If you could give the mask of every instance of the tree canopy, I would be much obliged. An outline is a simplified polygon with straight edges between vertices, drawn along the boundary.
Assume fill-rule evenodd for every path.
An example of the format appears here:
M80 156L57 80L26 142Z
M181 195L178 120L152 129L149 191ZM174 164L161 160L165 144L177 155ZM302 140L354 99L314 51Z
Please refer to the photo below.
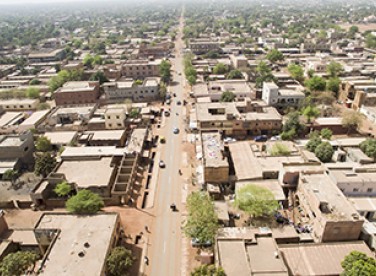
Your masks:
M279 209L279 205L271 191L265 188L258 186L250 184L245 186L241 188L237 191L235 200L234 205L238 208L244 211L253 217L259 217L265 215L269 216Z
M363 120L363 118L361 114L353 110L349 110L345 112L344 112L342 116L342 123L344 127L348 129L348 133L350 133L352 131L354 131L362 126Z
M163 60L160 65L159 69L161 77L161 81L168 83L170 81L171 77L171 63L167 60Z
M46 152L51 151L52 149L52 145L50 141L47 137L43 136L39 136L36 142L36 147L37 151Z
M303 110L303 114L306 118L307 119L307 123L311 123L312 118L316 118L320 115L320 111L314 106L310 105Z
M330 129L326 128L323 128L320 132L321 137L324 139L330 140L333 134L333 133Z
M228 66L222 63L219 63L215 65L213 69L213 73L216 74L223 74L227 73L229 69Z
M327 65L327 71L328 75L332 78L335 78L339 76L343 71L344 70L342 65L340 63L333 61Z
M99 81L100 85L106 82L109 82L108 78L107 78L103 72L103 71L98 70L100 71L98 71L91 75L90 79L88 80L93 81Z
M8 255L4 257L0 264L0 271L1 275L13 275L17 276L22 275L37 261L38 257L38 255L33 252L29 251L19 251L17 252L8 254Z
M102 199L99 195L94 193L89 190L79 190L76 195L69 198L67 202L66 203L66 207L69 212L81 214L91 214L96 213L101 210L104 206L104 203Z
M58 184L57 184L54 190L55 193L60 197L65 197L67 196L71 193L72 189L71 185L65 181L62 182Z
M233 70L231 70L227 75L227 79L243 79L243 75L241 71L237 69Z
M191 276L226 276L225 272L224 272L223 268L219 267L216 267L216 266L212 264L213 265L202 265L198 267L195 268L193 272L191 272Z
M304 82L305 86L311 91L324 91L326 88L326 82L322 77L316 76L314 76L308 79Z
M290 140L296 137L301 134L304 130L305 129L304 125L300 122L300 114L297 110L288 114L288 118L284 124L283 127L283 131L281 135L283 140Z
M208 195L202 192L193 192L188 196L187 201L188 218L184 227L184 232L188 237L197 239L199 242L204 243L209 241L213 243L218 227L218 218L214 208L213 202Z
M56 161L54 157L53 158L49 152L46 152L36 156L35 166L34 170L35 174L44 176L45 177L53 170L56 164Z
M368 139L364 141L360 144L360 149L369 157L376 159L376 140L374 139Z
M332 155L333 157L334 150L332 146L329 142L321 142L316 148L314 152L316 156L319 160L323 162L327 162L331 161Z
M321 138L317 135L316 135L312 137L311 137L307 143L305 147L306 147L306 149L312 152L315 152L316 149L322 142Z
M266 56L266 60L267 59L272 62L274 62L279 61L284 59L284 57L282 53L276 49L272 49L271 52L270 50Z
M288 66L288 71L294 79L300 82L304 80L304 72L303 68L299 65L292 63Z
M263 84L263 82L266 82L275 81L275 78L273 74L271 68L264 62L262 61L257 65L256 70L256 76L257 74L256 81L256 86L260 88Z
M232 102L234 101L236 97L234 93L230 91L226 91L222 93L220 100L222 102Z
M342 268L344 269L343 276L369 276L376 275L376 262L375 258L369 257L365 254L361 252L357 251L353 251L348 255L347 255L343 261L341 263Z
M291 152L287 146L282 143L278 142L275 142L270 151L270 154L273 156L288 156L292 153Z
M14 181L18 176L18 174L19 174L17 170L9 169L5 171L2 176L2 180Z
M56 74L58 75L51 78L48 84L49 84L50 91L54 92L57 89L62 86L63 86L63 84L69 81L78 81L82 80L83 72L83 70L62 70Z
M134 259L134 258L131 251L123 247L118 246L112 249L109 256L107 257L106 262L106 269L109 276L124 276L128 275L129 270L132 265L133 265Z

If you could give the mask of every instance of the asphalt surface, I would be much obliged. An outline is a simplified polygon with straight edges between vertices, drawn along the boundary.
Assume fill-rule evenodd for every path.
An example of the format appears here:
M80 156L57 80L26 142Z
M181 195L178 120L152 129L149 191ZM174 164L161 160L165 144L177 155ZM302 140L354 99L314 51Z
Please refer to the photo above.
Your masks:
M182 240L181 221L181 211L182 177L179 173L182 161L182 139L185 134L185 128L183 118L183 102L184 90L183 57L180 50L184 47L182 39L182 34L183 22L181 17L179 29L175 43L175 58L170 59L172 66L172 85L167 88L171 95L176 92L176 97L172 97L171 110L169 117L165 117L162 132L166 139L166 143L160 147L161 157L167 167L160 169L155 201L155 221L149 254L150 266L150 270L146 272L147 275L158 276L176 276L181 275ZM177 207L177 211L173 212L169 207L173 202ZM180 130L178 134L172 133L175 126ZM182 105L177 105L177 101L181 101Z

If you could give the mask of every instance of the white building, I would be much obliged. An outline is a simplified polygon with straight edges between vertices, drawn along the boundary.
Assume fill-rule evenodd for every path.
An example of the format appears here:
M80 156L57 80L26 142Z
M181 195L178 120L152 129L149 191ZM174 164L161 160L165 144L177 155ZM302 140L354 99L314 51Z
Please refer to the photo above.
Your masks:
M304 100L305 96L303 92L303 88L300 86L287 86L281 90L274 82L264 82L263 85L262 95L262 99L267 105L274 106L278 108L294 107L298 107L300 103Z

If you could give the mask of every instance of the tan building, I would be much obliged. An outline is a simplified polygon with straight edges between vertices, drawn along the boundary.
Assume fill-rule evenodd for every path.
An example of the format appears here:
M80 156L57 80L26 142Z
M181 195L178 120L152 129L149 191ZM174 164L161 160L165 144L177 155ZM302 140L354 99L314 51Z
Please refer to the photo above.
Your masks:
M100 87L98 81L74 81L68 82L54 92L54 98L57 106L64 105L72 105L85 104L96 103L100 93Z
M131 60L127 61L122 64L121 73L122 76L127 78L138 79L143 79L149 77L156 77L160 76L160 69L159 71L160 65L162 60L158 59L156 60L151 60L153 61L145 60Z
M220 42L211 40L206 38L203 38L199 39L191 39L189 42L189 47L194 54L204 54L210 51L216 51L220 50Z
M39 102L39 99L28 99L24 98L26 99L14 99L0 100L0 108L1 108L7 111L21 111L36 110L38 106Z
M368 106L376 106L376 84L375 80L365 77L348 77L343 79L342 77L340 87L339 85L338 99L354 109L357 110L363 105Z
M103 86L107 102L125 101L125 99L129 99L133 102L147 102L154 101L160 98L159 92L159 88L160 78L154 77L145 78L141 84L137 84L133 79L128 79L123 81L111 82L104 83Z
M303 210L302 223L311 225L315 239L320 242L354 241L358 239L360 235L364 221L359 215L353 206L342 193L340 189L335 185L328 175L324 174L301 174L299 183L295 197L297 201L296 204L300 206Z
M121 106L111 106L106 109L104 117L105 117L105 125L106 129L124 129L125 125L126 115L126 111L125 107Z
M110 253L112 248L118 245L118 242L121 237L121 228L119 215L115 213L104 213L87 216L83 215L79 216L65 213L44 213L37 223L34 230L35 238L38 243L40 252L43 257L36 267L38 271L38 275L72 275L91 276L95 275L102 276L106 275L105 266L106 258Z
M196 116L198 127L201 131L223 131L224 135L244 136L249 135L272 134L279 131L282 127L282 118L275 108L265 106L264 102L252 102L248 100L241 102L237 102L201 103L196 103Z
M64 57L64 53L65 53L64 49L57 49L48 52L48 51L37 53L30 53L28 57L30 63L50 62L59 61L63 59Z
M221 135L217 132L209 132L201 134L201 138L203 151L204 175L204 179L206 183L227 183L229 179L229 164L227 158L224 153L224 148L223 144L221 140Z

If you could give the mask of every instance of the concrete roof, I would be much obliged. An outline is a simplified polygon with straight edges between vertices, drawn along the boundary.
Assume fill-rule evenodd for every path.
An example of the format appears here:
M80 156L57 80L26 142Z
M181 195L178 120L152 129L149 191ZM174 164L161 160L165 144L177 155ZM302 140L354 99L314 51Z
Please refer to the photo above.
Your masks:
M22 104L27 105L32 105L39 102L39 100L37 99L33 99L25 98L17 99L13 98L15 99L1 99L0 101L0 105L2 105L2 106L15 104L18 105Z
M374 197L349 197L348 199L353 205L356 210L359 211L375 212L376 210L376 198Z
M343 272L343 268L341 267L341 263L345 257L354 250L362 252L373 258L374 256L370 250L363 241L357 241L353 242L331 243L297 245L280 245L279 248L286 263L292 275L314 275L318 276L331 275L339 275Z
M28 118L23 122L19 125L22 126L33 126L38 123L38 122L46 117L46 115L51 111L49 110L40 110L42 111L37 111L35 112Z
M99 131L87 131L83 134L91 134L93 135L91 139L92 140L105 140L103 141L110 140L119 140L119 142L124 134L125 130L101 130Z
M247 276L251 275L251 271L249 265L243 240L236 241L230 240L217 240L218 248L218 255L219 263L222 267L228 276Z
M323 117L315 119L314 123L318 125L342 125L342 117Z
M90 83L94 83L96 82L80 81L69 81L71 82L66 82L62 87L55 92L61 93L68 92L90 92L95 90L96 86L94 85L90 85Z
M14 124L15 122L16 121L24 117L24 114L21 112L7 112L1 116L0 119L0 127L1 127Z
M126 149L127 147L127 152L135 152L140 153L142 150L146 136L147 132L147 129L143 128L139 128L141 129L134 129L129 139L128 138Z
M59 229L58 237L53 244L44 264L41 275L79 275L83 276L104 275L104 267L105 259L110 249L112 238L117 224L118 214L106 213L87 216L67 214L63 214L44 213L35 228L38 229ZM83 251L85 255L81 258L78 254ZM89 248L83 245L88 242Z
M126 152L126 148L117 148L114 146L95 146L91 147L65 147L65 149L61 155L61 158L64 159L86 157L101 157L108 156L110 157L115 156L122 156Z
M246 248L250 262L251 270L251 275L263 275L267 276L272 275L282 276L283 275L288 276L288 272L286 266L281 258L276 258L275 254L277 251L277 246L273 237L257 237L257 243L248 244Z
M251 149L251 146L249 142L244 141L244 142L229 143L229 148L234 165L235 169L236 177L239 181L243 180L262 179L263 177L262 169L253 152Z
M68 145L74 138L77 132L75 131L63 131L61 132L46 132L43 136L47 137L51 142L51 144L58 145Z
M224 150L223 145L220 134L217 132L211 132L209 133L202 133L201 136L202 140L201 138L203 148L204 158L205 167L216 167L214 168L223 167L228 167L229 165L226 157L225 159L222 152Z
M61 163L56 172L57 173L64 174L68 182L74 182L80 188L86 188L94 186L108 186L114 167L111 167L111 157L103 157L102 159L96 160L64 161Z

